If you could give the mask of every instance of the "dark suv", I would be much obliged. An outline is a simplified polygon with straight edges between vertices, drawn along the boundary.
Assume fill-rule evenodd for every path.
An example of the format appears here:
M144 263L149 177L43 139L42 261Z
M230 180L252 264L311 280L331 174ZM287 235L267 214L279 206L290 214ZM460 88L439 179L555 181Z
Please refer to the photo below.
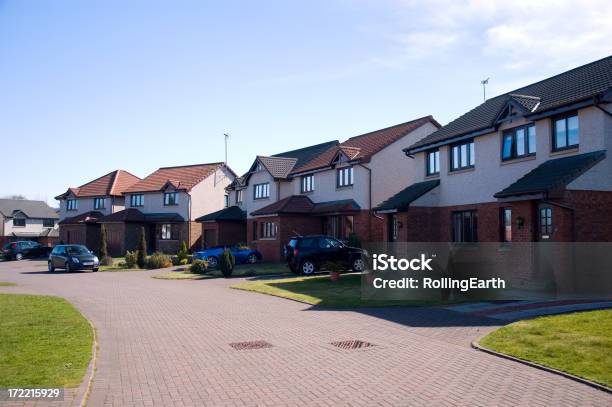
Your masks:
M2 255L5 260L21 260L25 258L30 258L45 257L50 253L51 249L36 242L30 241L18 241L5 244L2 249Z
M293 237L287 246L285 246L285 258L290 268L294 273L299 274L310 275L319 270L319 268L327 263L334 263L341 268L351 269L356 272L362 272L365 267L364 257L368 254L362 249L348 246L333 237L322 235Z

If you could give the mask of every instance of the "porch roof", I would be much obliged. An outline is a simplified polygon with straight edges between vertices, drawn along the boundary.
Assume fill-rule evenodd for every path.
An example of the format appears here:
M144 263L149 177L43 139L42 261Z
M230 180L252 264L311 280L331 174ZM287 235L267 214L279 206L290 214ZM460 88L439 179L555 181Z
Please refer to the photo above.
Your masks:
M59 224L75 224L92 223L96 223L101 218L105 216L99 211L89 211L72 217L68 217L60 221Z
M389 211L393 210L402 211L407 209L411 203L436 187L440 185L440 180L431 180L413 184L402 190L377 206L374 210L377 211Z
M606 152L603 150L598 151L549 160L543 163L531 171L503 190L493 195L497 198L545 193L563 188L605 158Z
M311 212L313 214L320 215L336 213L351 212L359 211L362 208L352 199L346 199L344 200L339 200L324 202L316 203L313 208Z
M260 216L276 214L298 214L321 215L336 213L353 212L360 210L360 206L352 199L340 200L315 203L307 196L301 195L292 195L267 206L250 213L254 216Z
M205 215L194 220L197 222L202 222L225 221L244 221L246 218L246 211L243 211L240 207L236 206L230 206L230 207Z
M146 223L171 222L183 222L184 218L177 213L146 213L146 214L135 208L129 208L116 212L109 215L105 216L98 220L98 222L103 223L123 222Z

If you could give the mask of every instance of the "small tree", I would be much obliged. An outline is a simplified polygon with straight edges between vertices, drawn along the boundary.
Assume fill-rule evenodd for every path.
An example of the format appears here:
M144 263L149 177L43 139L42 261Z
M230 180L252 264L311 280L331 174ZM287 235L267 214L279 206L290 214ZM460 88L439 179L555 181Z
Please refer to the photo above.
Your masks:
M108 265L112 264L112 258L108 257L107 243L106 230L105 225L101 225L100 238L100 243L99 252L98 254L100 259L100 263L104 265Z
M144 226L142 226L140 232L139 244L137 260L137 265L138 263L139 268L145 268L146 263L147 245Z
M231 277L235 264L235 258L229 249L225 249L221 257L219 266L222 273L225 278Z
M186 242L182 241L180 245L180 248L177 254L177 257L180 265L181 264L186 263L188 259L189 255Z

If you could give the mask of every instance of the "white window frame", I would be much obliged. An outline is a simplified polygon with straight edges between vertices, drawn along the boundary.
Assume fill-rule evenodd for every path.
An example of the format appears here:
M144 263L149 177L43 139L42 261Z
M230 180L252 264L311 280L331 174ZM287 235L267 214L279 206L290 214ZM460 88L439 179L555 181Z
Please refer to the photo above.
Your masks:
M306 193L313 192L315 189L314 178L314 174L308 174L310 175L305 175L301 177L300 182L300 189L301 193Z
M130 207L143 207L144 205L144 194L131 194L130 197Z
M254 200L265 199L269 198L270 194L269 187L270 186L269 182L264 183L254 184Z
M74 211L78 210L78 200L76 199L67 199L66 202L66 210L69 211Z
M354 185L354 173L352 165L351 167L345 167L337 169L337 174L336 178L337 182L336 184L337 188L350 187Z
M166 192L164 193L163 202L164 206L177 206L179 203L179 196L178 192L174 191L175 192ZM169 198L172 194L174 197L174 201L175 202L171 203Z
M240 190L236 190L236 203L238 204L243 202L243 189L238 189Z
M276 239L278 230L277 223L275 222L262 222L260 223L261 227L261 239Z
M101 198L97 197L99 198L94 198L94 209L105 209L105 198ZM101 206L100 204L101 201Z
M160 239L163 240L172 240L172 224L162 224L161 230L161 234Z

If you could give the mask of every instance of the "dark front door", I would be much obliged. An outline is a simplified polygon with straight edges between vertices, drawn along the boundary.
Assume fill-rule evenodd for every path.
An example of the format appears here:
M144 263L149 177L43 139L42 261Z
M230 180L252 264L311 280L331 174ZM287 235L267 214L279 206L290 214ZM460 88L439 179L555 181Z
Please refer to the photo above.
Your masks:
M391 214L387 216L388 220L388 240L389 242L393 242L397 240L398 225L397 222L397 215L395 214Z
M205 248L209 248L217 245L217 230L213 229L205 229L204 234L204 246Z
M149 225L148 242L148 250L153 254L156 250L156 241L157 243L156 234L156 224L151 224L153 225Z

